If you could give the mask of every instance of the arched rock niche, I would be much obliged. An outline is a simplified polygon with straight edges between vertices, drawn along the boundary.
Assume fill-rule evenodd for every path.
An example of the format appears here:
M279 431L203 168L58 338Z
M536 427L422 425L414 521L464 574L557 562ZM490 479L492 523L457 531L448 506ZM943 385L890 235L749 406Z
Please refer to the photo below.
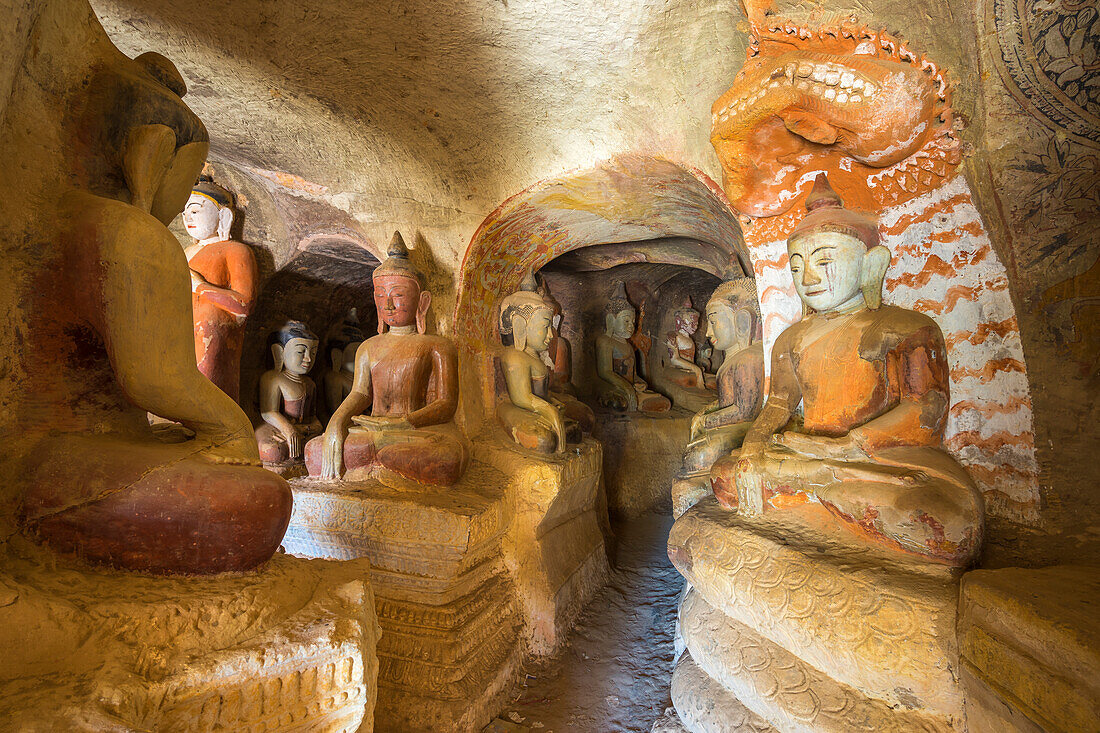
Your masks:
M253 420L258 420L258 383L260 375L271 366L271 334L289 319L304 321L321 341L317 361L310 376L317 382L330 365L325 343L339 328L349 308L356 307L365 337L376 333L376 314L373 302L372 274L379 261L366 247L366 243L347 233L318 232L305 237L298 245L296 254L263 284L253 311L248 320L241 366L241 404Z
M540 182L501 204L478 228L464 259L454 317L455 335L467 365L462 371L462 416L471 434L493 416L494 390L492 351L498 342L496 322L500 299L516 289L528 267L537 271L559 257L560 261L546 270L550 291L565 307L566 336L573 340L575 383L585 376L591 335L571 333L578 321L567 300L575 298L590 302L593 314L600 312L612 278L606 271L622 268L626 279L653 286L667 282L676 272L692 268L711 282L751 271L751 263L736 219L718 185L705 175L661 158L624 154L591 169ZM592 293L580 290L596 270L603 287Z

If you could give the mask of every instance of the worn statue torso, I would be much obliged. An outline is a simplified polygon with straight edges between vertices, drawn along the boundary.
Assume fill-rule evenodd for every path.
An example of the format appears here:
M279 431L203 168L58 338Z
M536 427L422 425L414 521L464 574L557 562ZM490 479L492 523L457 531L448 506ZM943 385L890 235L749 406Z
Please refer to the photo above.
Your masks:
M634 349L630 343L618 337L609 337L612 347L611 351L612 361L612 368L615 373L623 377L632 383L635 381L636 359Z
M439 365L443 357L441 350L443 346L441 337L418 334L395 335L386 333L373 337L366 342L370 359L372 402L372 416L403 416L425 406L436 398Z
M948 395L948 370L938 326L927 316L893 306L884 306L876 310L865 309L849 315L812 315L792 327L787 345L803 398L805 429L811 433L836 436L843 435L896 407L906 396L936 390Z

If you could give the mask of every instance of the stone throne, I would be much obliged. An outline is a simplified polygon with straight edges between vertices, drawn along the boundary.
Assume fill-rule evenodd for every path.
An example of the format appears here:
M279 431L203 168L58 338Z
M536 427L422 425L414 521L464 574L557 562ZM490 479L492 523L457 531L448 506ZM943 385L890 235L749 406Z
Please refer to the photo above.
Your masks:
M850 27L813 30L771 17L756 25L748 60L732 88L713 106L712 140L723 166L726 193L742 218L761 297L766 363L775 379L774 350L788 349L792 339L781 336L807 312L792 276L787 237L801 219L813 172L825 172L848 207L875 215L880 242L885 248L883 302L931 317L946 343L945 374L951 395L938 409L943 446L973 479L989 513L1019 521L1034 519L1037 501L1030 412L1009 407L1028 402L1027 388L1005 374L1004 361L988 334L991 325L1015 318L1004 287L1006 272L993 251L964 179L954 171L960 156L951 123L950 86L939 68L887 35ZM835 514L826 500L810 499L779 480L763 504L745 494L739 459L737 453L711 471L718 497L706 497L675 521L668 553L689 584L679 611L685 649L672 680L672 697L682 722L691 731L747 730L966 730L956 629L960 573L976 554L976 548L947 562L877 539L877 518L867 515L865 527ZM1014 414L1008 422L1020 448L1009 456L985 437L994 433L988 415ZM1026 369L1017 340L1009 370ZM801 167L787 167L777 158L802 160Z
M4 26L10 89L0 110L0 153L23 171L0 182L0 243L8 287L4 288L5 342L16 346L0 380L6 450L0 462L5 476L0 613L0 718L16 730L175 730L198 726L236 730L372 730L377 630L366 562L354 568L298 560L276 553L290 512L290 491L283 480L261 468L244 412L196 368L186 259L166 225L180 212L207 155L207 130L183 101L187 86L172 62L154 52L127 59L110 43L86 1L64 0L23 8L18 22ZM167 444L149 427L148 412L180 421L195 434L189 441Z

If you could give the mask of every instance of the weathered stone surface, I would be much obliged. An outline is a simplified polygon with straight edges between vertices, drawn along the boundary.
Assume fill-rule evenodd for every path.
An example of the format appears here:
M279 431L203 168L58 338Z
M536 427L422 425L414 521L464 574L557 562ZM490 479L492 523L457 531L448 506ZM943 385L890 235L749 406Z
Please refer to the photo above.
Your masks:
M604 447L604 470L609 512L634 517L669 497L672 485L675 481L684 447L689 437L691 413L674 408L661 416L638 413L628 414L597 410L597 424L593 434Z
M678 728L671 724L662 728L655 724L652 733L678 733L685 730L695 733L776 733L777 729L740 703L733 695L705 673L695 662L689 652L681 656L672 678L672 697L682 725Z
M962 578L958 642L965 666L964 687L968 720L971 731L1016 730L1080 731L1093 730L1100 720L1100 633L1097 626L1100 575L1096 567L1062 566L1039 569L1011 568L973 571Z
M750 710L782 731L830 732L847 733L856 731L905 733L909 731L951 731L952 727L946 719L901 705L892 706L883 700L871 698L819 671L779 645L773 643L709 605L697 592L689 591L680 605L680 623L691 658L710 679L710 684L716 684ZM714 728L700 726L709 731Z
M503 539L504 558L515 584L527 623L526 633L532 652L538 655L550 654L560 647L578 615L597 590L606 583L609 571L605 549L606 499L603 493L602 474L603 451L599 442L587 437L580 445L572 446L563 454L535 456L501 441L478 441L476 455L506 475L505 498L509 528Z
M680 516L669 535L669 551L675 565L707 602L724 614L801 659L829 677L866 695L903 708L923 709L952 721L961 720L961 696L957 683L958 655L954 632L958 582L944 569L878 550L854 537L820 506L805 505L748 519L723 509L710 496Z
M243 731L372 731L376 693L378 628L367 561L336 563L277 555L262 569L253 573L203 578L157 578L67 565L45 569L41 552L30 548L22 555L7 554L0 583L6 602L0 610L0 717L16 730L114 731L212 729Z

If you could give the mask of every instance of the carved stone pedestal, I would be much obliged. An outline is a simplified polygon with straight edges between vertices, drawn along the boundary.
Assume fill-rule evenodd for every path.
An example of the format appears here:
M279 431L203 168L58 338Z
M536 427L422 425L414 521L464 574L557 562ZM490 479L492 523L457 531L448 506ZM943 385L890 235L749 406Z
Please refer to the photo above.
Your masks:
M945 569L872 547L856 538L816 503L773 511L751 520L723 509L709 496L685 512L675 523L669 537L669 556L692 586L680 605L680 622L688 653L673 686L673 700L685 724L695 732L731 730L710 713L720 709L748 711L756 730L761 722L783 731L944 731L964 729L955 628L959 581ZM701 674L708 678L688 685L683 680Z
M596 409L597 420L594 436L602 444L604 452L604 472L609 512L626 517L636 516L668 499L671 486L676 480L684 448L688 441L693 413L675 407L667 413L650 414L639 412L626 413L603 409Z
M509 527L503 542L504 557L515 584L526 621L526 634L531 653L548 656L560 648L579 613L608 579L609 570L605 547L605 533L609 533L606 500L601 481L603 456L600 444L589 437L560 454L545 455L519 449L502 436L497 441L479 441L475 450L480 459L500 470L506 477L505 497Z
M1060 566L1038 569L1011 568L973 571L963 577L959 627L959 635L963 664L962 676L969 730L973 733L1095 730L1100 723L1100 633L1097 629L1097 600L1100 596L1100 568L1079 566Z
M4 556L0 585L0 712L4 730L55 731L353 731L372 732L378 664L374 648L379 638L367 561L347 564L304 560L279 554L257 572L197 578L160 578L66 565L50 567L55 560L39 548L27 547Z
M370 558L382 637L378 652L380 661L377 727L389 733L408 731L479 731L503 705L523 653L522 620L513 583L505 566L501 546L508 521L503 489L506 478L486 464L474 460L456 487L390 488L375 480L330 482L308 479L294 479L295 508L283 545L293 554L339 559Z

